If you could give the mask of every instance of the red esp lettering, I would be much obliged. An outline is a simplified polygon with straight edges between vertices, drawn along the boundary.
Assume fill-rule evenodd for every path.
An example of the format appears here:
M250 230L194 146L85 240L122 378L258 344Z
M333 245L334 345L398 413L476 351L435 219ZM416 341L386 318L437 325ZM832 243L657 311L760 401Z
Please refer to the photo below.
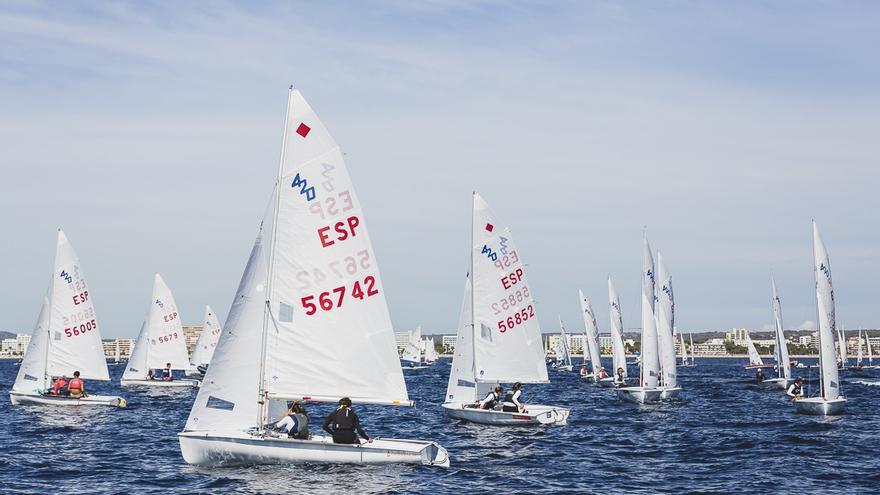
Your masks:
M502 277L501 282L505 289L509 289L515 285L522 280L523 272L522 268L515 269L515 271L504 277Z
M357 216L351 216L346 219L346 221L340 221L331 226L322 227L317 231L323 247L328 247L332 245L337 241L343 241L350 237L356 236L355 228L359 226L360 222ZM332 228L335 234L335 238L331 238L334 234L328 235L327 234Z

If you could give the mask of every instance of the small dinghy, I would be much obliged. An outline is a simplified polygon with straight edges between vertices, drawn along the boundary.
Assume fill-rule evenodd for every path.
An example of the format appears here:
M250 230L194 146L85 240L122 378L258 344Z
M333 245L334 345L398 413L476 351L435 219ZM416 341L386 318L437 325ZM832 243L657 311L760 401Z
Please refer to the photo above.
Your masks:
M414 370L427 368L427 365L422 361L421 342L421 326L418 326L415 330L409 332L409 338L407 344L403 350L400 360L401 366L404 370Z
M600 351L598 341L598 327L594 312L588 299L584 296L583 291L579 289L579 299L585 327L584 340L584 355L583 366L586 367L588 358L591 366L590 371L585 377L591 377L586 381L591 382L604 387L613 387L613 377L605 371L606 376L602 376L602 371Z
M829 257L814 220L813 228L814 275L816 282L816 294L818 321L820 384L819 396L793 400L797 412L804 414L819 415L837 415L843 413L847 399L841 395L840 384L834 348L835 318L835 304Z
M58 230L53 274L47 296L43 298L43 303L37 323L10 394L12 405L45 405L125 407L126 401L122 397L93 395L88 393L90 389L88 381L110 381L109 374L92 298L78 257L63 231ZM54 377L71 376L74 371L79 371L81 379L85 380L85 394L80 396L59 395L49 392Z
M612 361L612 368L611 374L613 378L609 384L608 379L600 380L599 385L603 387L614 387L618 386L617 379L617 370L623 370L624 379L628 376L627 371L627 364L625 356L625 348L623 338L624 326L623 328L622 313L619 298L615 287L609 275L608 282L610 327L611 331Z
M674 326L674 296L671 276L663 262L662 255L658 251L657 262L659 281L656 285L656 295L655 312L657 320L658 345L660 361L660 376L661 400L674 400L678 398L682 390L677 381L677 364L675 352L675 341L673 332Z
M210 362L222 331L222 327L213 309L208 305L206 305L203 327L192 353L190 359L191 368L193 372L203 376Z
M168 362L173 370L189 370L192 366L189 362L181 320L173 295L161 276L155 273L151 301L146 320L143 324L120 382L122 386L173 388L198 387L198 380L181 379L165 380L153 374L153 370L165 369Z
M880 366L874 365L873 364L872 348L870 340L870 337L866 329L865 334L865 341L867 353L867 360L868 364L862 366L862 369L876 369L880 368Z
M485 410L474 407L478 400L483 398L497 385L503 383L549 383L542 343L541 332L537 317L534 296L526 278L525 267L509 231L496 220L483 198L474 192L473 199L471 269L466 281L453 362L443 408L450 418L490 425L566 425L570 409L554 406L527 404L524 411L508 412L493 409Z
M179 440L184 461L199 466L310 463L356 464L409 463L449 467L449 456L444 448L432 441L381 438L352 444L338 444L321 435L299 440L276 436L268 426L285 413L286 401L335 402L346 396L356 404L411 406L395 345L395 339L381 278L361 207L343 159L343 153L301 94L291 87L288 97L282 152L273 204L267 264L261 234L257 237L213 357Z
M571 356L569 341L567 333L565 331L561 316L558 317L560 326L560 341L557 355L559 359L553 367L558 371L569 372L573 371L574 367Z
M776 286L775 281L771 276L772 308L775 325L775 341L776 339L775 352L777 378L769 378L759 382L759 386L764 389L779 389L786 390L793 380L791 378L791 369L787 345L783 330L784 329L781 312L781 305Z
M439 355L436 350L436 346L433 337L429 338L425 338L423 341L425 349L424 354L424 361L427 366L431 366L437 362L439 358Z
M638 403L652 403L660 401L663 391L658 385L659 374L658 335L654 310L655 287L653 259L647 237L645 234L643 249L642 292L641 297L641 323L642 321L639 386L628 386L616 388L617 396L623 400Z

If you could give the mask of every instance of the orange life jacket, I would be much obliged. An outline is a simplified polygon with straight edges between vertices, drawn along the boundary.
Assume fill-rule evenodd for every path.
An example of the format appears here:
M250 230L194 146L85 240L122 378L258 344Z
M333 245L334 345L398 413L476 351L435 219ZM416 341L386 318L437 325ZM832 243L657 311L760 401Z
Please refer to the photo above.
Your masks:
M74 378L69 382L68 389L72 391L75 390L83 391L83 381L79 378Z

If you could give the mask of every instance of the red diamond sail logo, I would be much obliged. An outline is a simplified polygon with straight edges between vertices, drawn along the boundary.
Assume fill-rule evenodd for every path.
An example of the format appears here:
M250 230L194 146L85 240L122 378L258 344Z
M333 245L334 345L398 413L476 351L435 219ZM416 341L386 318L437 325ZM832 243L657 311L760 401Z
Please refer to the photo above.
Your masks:
M488 223L487 222L485 229L486 231L491 232L493 231L494 227L492 224Z
M311 130L310 127L303 123L301 123L296 130L296 133L305 138Z

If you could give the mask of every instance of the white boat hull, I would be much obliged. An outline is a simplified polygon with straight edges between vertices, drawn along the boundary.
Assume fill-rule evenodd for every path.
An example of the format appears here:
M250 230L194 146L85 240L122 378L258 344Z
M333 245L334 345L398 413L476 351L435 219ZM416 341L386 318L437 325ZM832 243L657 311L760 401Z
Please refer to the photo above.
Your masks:
M554 368L558 371L570 372L574 369L573 365L561 365Z
M595 378L593 374L583 374L579 376L583 379L588 383L593 383L595 382Z
M521 413L505 412L497 410L488 410L477 408L465 407L460 403L444 403L442 406L450 418L481 424L500 426L533 425L566 425L571 410L559 407L542 405L527 405L525 411Z
M795 381L791 379L779 378L773 378L771 379L766 379L762 381L758 382L759 387L765 390L775 390L779 389L786 390L790 384Z
M660 387L661 391L660 400L664 401L677 400L682 390L682 387Z
M198 466L209 467L273 464L326 463L335 464L387 464L408 463L449 467L448 453L443 447L433 442L416 440L374 439L372 443L364 442L357 444L335 444L329 436L315 436L308 440L254 436L245 432L183 432L178 435L182 456L187 463Z
M197 380L179 379L170 381L158 380L150 380L146 379L142 380L136 379L121 379L120 384L125 387L129 386L140 387L150 387L173 388L187 388L198 387L200 382Z
M601 387L606 388L614 388L615 386L615 382L613 377L605 377L607 378L602 378L598 380L597 384Z
M802 414L817 415L838 415L843 413L846 399L841 397L830 401L820 397L812 397L814 398L797 399L793 401L797 412Z
M41 405L64 406L94 406L117 407L122 408L126 407L126 400L120 397L112 396L89 395L85 397L75 398L64 396L48 396L40 394L36 392L26 392L10 391L10 401L14 405Z
M648 403L655 403L660 401L662 392L661 388L631 387L621 387L616 389L617 394L619 399L631 402L643 404Z

